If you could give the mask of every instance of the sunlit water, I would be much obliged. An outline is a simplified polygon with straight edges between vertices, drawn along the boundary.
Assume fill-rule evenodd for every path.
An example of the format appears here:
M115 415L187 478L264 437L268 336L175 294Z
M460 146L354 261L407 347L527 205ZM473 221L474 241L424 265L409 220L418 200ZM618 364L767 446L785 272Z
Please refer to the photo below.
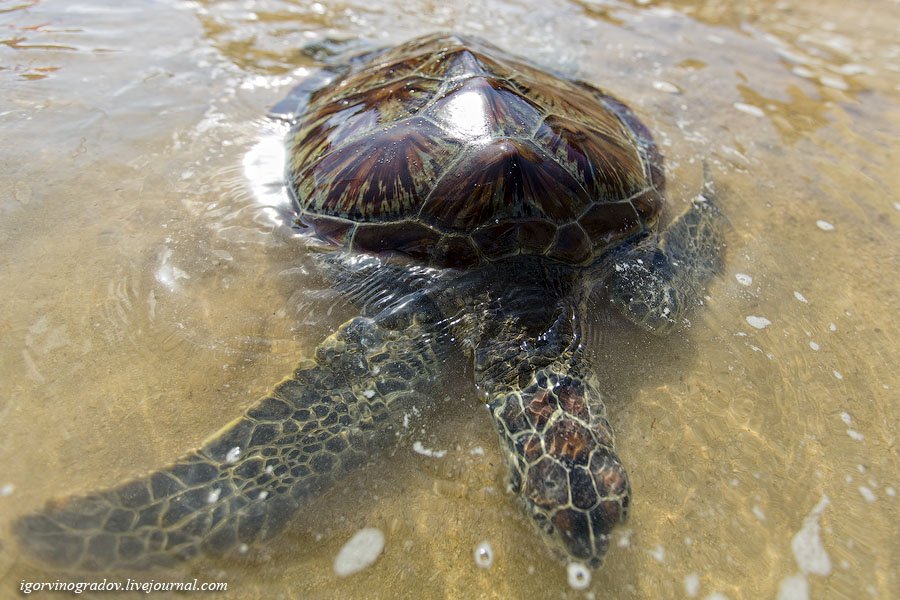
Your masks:
M894 598L900 594L898 411L900 160L900 5L896 2L803 2L683 3L524 0L520 2L150 2L0 1L0 335L0 597L14 596L21 580L74 579L27 564L7 530L12 520L57 496L96 489L162 465L195 446L265 392L354 309L334 296L308 259L308 243L285 226L276 167L279 126L264 116L297 79L315 67L296 48L328 36L392 43L438 29L478 34L517 54L600 85L630 104L656 134L666 155L675 210L695 193L703 160L712 167L729 221L727 267L688 329L668 340L655 340L610 319L591 328L592 351L608 391L611 419L634 486L633 512L587 590L575 591L509 495L494 431L464 371L442 410L415 424L412 436L306 509L281 537L233 558L200 561L154 578L228 581L232 598L436 597L570 598ZM386 546L375 564L347 578L336 577L332 563L345 542L365 526L382 531Z

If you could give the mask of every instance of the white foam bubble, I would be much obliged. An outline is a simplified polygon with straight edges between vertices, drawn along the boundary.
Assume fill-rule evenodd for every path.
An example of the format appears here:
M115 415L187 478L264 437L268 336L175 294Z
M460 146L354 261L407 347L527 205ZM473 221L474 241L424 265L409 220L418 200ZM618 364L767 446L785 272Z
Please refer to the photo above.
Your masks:
M225 457L225 461L230 464L234 464L239 458L241 454L241 449L239 446L235 446L228 451Z
M746 322L751 326L757 329L763 329L772 324L770 321L764 317L756 316L746 316Z
M11 483L7 483L0 487L0 497L4 497L12 495L15 489L15 485Z
M795 560L803 573L810 573L823 576L830 574L831 570L831 562L822 542L819 520L830 501L827 495L823 495L804 521L803 525L798 533L792 538L791 545Z
M758 117L766 116L764 112L761 108L753 105L740 102L733 103L734 108L744 113Z
M695 573L691 573L684 577L684 584L685 594L690 598L696 597L699 592L700 586L700 579L698 574Z
M372 565L378 558L384 549L385 541L383 533L378 528L363 528L356 533L341 549L334 560L333 567L335 574L342 578L358 572Z
M848 86L846 82L842 79L837 77L826 75L824 75L818 78L822 85L835 89L843 90L847 90Z
M494 559L494 554L491 545L488 541L482 541L474 548L474 556L475 562L478 567L486 569L492 566Z
M413 449L416 453L433 458L442 458L447 455L447 450L435 450L427 448L423 445L421 441L415 441L413 444Z
M794 575L786 577L781 581L778 592L777 600L809 600L809 586L806 577L799 573Z
M653 87L658 90L666 93L675 94L679 94L680 90L677 86L667 81L658 80L653 82Z
M863 497L866 501L871 503L876 501L876 497L873 491L869 488L865 486L859 486L858 489L859 492Z
M591 571L584 565L577 562L572 562L567 565L567 577L569 586L575 590L583 590L589 588L591 581Z

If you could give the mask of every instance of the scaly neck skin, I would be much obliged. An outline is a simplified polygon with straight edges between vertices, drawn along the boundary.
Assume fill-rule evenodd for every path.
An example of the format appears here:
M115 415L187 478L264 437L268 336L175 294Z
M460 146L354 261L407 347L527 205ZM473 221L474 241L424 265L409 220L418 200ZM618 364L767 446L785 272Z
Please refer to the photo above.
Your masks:
M556 361L563 360L577 348L585 294L583 290L584 271L572 267L551 263L539 257L527 256L490 264L445 279L435 299L441 311L453 324L454 335L465 350L473 353L477 385L484 391L528 379L535 370Z
M626 518L630 494L627 475L615 452L614 440L603 402L581 347L579 318L583 305L576 276L552 280L524 279L525 287L487 293L477 312L475 331L469 339L473 350L476 383L483 392L500 437L502 451L510 471L512 487L550 546L566 559L583 561L593 567L599 566L609 544L611 528Z
M565 300L544 299L547 305L536 305L531 312L511 314L502 307L483 311L476 344L473 350L474 366L476 383L482 391L489 394L499 390L527 385L537 371L552 365L562 369L570 369L580 346L578 314L577 308Z

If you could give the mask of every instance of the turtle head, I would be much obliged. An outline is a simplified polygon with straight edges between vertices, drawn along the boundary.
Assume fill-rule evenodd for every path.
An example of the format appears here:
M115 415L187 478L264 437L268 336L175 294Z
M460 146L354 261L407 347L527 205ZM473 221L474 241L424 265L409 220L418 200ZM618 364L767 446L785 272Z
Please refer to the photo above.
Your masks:
M577 378L557 373L552 369L541 369L536 373L532 384L521 390L497 395L489 406L502 438L504 454L511 471L511 487L519 496L526 510L553 549L567 560L581 561L594 568L599 566L608 547L611 529L626 518L630 499L630 487L626 472L614 449L612 434L599 396L594 387Z

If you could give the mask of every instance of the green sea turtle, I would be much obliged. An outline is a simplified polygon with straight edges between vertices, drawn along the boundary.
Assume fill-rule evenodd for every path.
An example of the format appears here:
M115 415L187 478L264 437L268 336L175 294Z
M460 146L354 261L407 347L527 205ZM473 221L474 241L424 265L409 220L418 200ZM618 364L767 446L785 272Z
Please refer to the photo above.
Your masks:
M275 110L291 120L286 181L296 212L296 225L333 247L317 256L335 286L354 300L361 313L333 333L275 389L196 450L164 468L107 490L53 502L40 512L20 518L13 527L27 552L55 567L81 571L165 566L200 555L220 555L273 536L305 502L397 438L404 416L433 405L446 351L456 346L473 359L475 381L498 432L513 491L543 536L560 557L599 567L613 528L629 513L630 487L581 338L588 295L597 287L632 323L659 333L670 329L702 298L704 284L721 266L720 218L709 186L663 230L656 225L664 200L663 162L647 129L623 103L590 84L549 74L477 38L434 34L334 64L298 86Z

